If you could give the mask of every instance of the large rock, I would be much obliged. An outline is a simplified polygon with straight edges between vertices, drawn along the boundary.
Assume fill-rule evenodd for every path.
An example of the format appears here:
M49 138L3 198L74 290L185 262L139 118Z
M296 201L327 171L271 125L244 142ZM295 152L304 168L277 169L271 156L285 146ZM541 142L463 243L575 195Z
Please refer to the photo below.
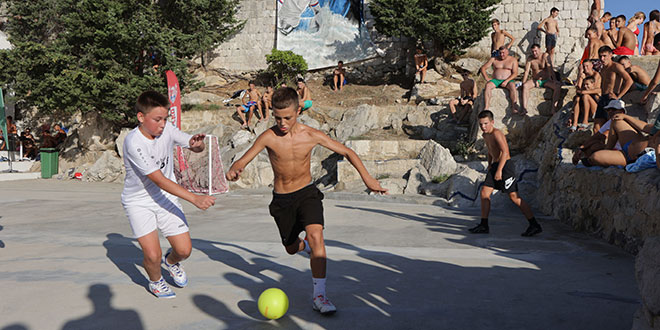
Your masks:
M421 164L428 172L431 178L443 175L451 175L456 171L457 165L449 150L445 148L441 145L431 139L422 149L420 153L420 158Z
M254 139L254 135L248 131L246 130L238 130L232 137L230 141L233 148L237 148L237 147L245 145L249 143Z
M418 166L413 167L408 174L408 180L405 189L404 194L409 195L416 195L421 193L420 188L423 185L431 181L431 177L429 175L427 170L421 165L416 165Z
M367 132L372 129L379 128L383 128L392 125L393 120L402 120L406 114L402 107L378 107L367 105L361 105L356 108L344 112L334 131L337 140L344 142L351 137L357 137Z
M635 267L635 273L642 301L640 320L635 320L641 324L637 327L644 330L643 323L650 329L660 329L660 236L650 237L646 239L642 248L636 258Z
M457 61L452 63L453 65L465 70L472 72L474 74L478 73L479 69L485 63L477 59L471 58L462 58Z
M190 104L195 105L193 104L215 103L220 103L223 98L215 94L206 92L199 91L195 91L190 93L183 95L182 104Z
M460 91L460 84L451 82L444 80L438 80L437 82L431 83L415 84L411 90L410 95L410 100L414 100L416 103L427 102L439 96L457 92Z
M445 197L448 201L449 205L455 207L462 207L480 205L479 194L479 183L485 179L485 172L480 172L466 165L461 165L458 171L446 181L447 191L447 196Z
M425 82L428 83L435 83L443 79L442 75L437 71L434 69L429 69L431 70L427 70L425 77Z
M362 162L370 175L377 179L393 178L400 179L412 168L421 162L417 159L397 159L393 160L382 160L380 161L366 160ZM337 182L347 182L360 180L359 172L346 160L337 161Z
M656 56L645 56L640 55L636 56L629 56L632 65L637 65L642 67L652 78L659 66L660 62L660 57Z
M107 150L102 153L99 159L83 173L83 181L106 182L113 182L122 180L125 173L122 161L114 151Z
M127 128L122 128L120 133L116 140L115 139L115 143L117 150L118 154L122 159L123 157L123 146L126 136L130 133L131 129Z
M418 158L421 149L426 143L426 141L416 140L349 140L345 145L355 151L362 160L376 160L399 159L413 159Z
M98 114L94 112L88 112L82 115L82 119L78 126L73 132L78 134L79 145L81 149L88 151L96 151L115 150L115 141L117 134L115 133L113 125L109 121L105 120Z

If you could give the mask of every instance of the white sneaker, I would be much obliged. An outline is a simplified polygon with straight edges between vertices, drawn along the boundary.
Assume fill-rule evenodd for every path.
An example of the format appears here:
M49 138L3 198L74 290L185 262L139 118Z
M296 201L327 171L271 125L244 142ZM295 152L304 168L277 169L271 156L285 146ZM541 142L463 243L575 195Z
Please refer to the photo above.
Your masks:
M182 288L186 286L188 282L187 276L182 266L178 263L171 265L166 262L167 258L170 253L169 251L163 258L163 263L164 263L176 285Z
M336 308L328 299L328 298L323 295L319 295L313 299L313 306L312 304L313 309L319 312L324 315L327 315L332 314L336 312Z
M175 294L168 285L162 277L161 277L159 281L155 282L149 281L149 288L152 293L158 298L175 298L176 296Z

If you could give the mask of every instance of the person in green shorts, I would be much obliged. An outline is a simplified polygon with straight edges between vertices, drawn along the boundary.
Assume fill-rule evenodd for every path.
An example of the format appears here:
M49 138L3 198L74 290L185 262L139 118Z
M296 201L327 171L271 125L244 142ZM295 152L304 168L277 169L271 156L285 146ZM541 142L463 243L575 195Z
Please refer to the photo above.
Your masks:
M516 58L509 55L509 50L504 46L498 47L498 53L496 57L492 57L480 68L480 72L484 80L488 81L485 87L484 92L485 109L488 110L490 107L490 100L492 96L492 90L498 87L504 88L508 90L512 103L512 107L513 113L518 113L517 96L517 92L515 84L513 80L518 74L518 62ZM487 74L487 69L492 66L493 70L492 80Z
M527 59L525 71L523 78L521 104L522 112L526 114L530 90L535 87L544 88L548 88L553 91L552 102L552 113L554 114L559 108L559 101L561 90L561 83L554 78L556 78L549 61L549 54L541 51L540 45L534 43L531 47L531 54Z
M311 93L309 88L307 87L305 82L303 78L299 78L297 81L297 92L299 96L300 112L301 113L307 110L312 107L313 103L311 99Z

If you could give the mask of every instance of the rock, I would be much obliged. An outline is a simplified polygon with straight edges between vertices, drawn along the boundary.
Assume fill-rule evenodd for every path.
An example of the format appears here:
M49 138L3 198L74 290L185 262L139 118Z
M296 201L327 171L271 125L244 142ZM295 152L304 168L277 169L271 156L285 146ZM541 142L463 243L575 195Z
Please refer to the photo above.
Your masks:
M83 173L83 181L106 182L114 182L121 178L123 179L123 175L125 174L122 160L117 155L114 151L106 150L90 168Z
M74 129L72 134L77 133L80 148L89 151L96 151L115 150L115 140L117 136L111 123L103 118L95 112L88 112L82 115L82 119L77 128Z
M427 141L413 140L350 140L345 143L345 145L355 151L362 160L377 160L379 161L395 159L417 159L420 151Z
M253 134L246 130L238 130L232 137L230 141L231 144L233 148L237 148L237 147L250 143L254 137Z
M651 326L660 322L660 235L653 237L649 237L644 241L644 245L637 256L635 264L635 274L639 289L642 302L642 309L644 312L647 323Z
M421 126L430 127L433 125L433 121L431 115L435 112L439 111L438 107L429 107L423 106L425 107L419 107L413 108L408 111L406 115L407 124L411 126Z
M420 153L420 158L421 164L428 172L430 177L432 178L443 175L451 175L456 171L457 165L452 156L449 150L432 140L430 140L422 149Z
M319 122L311 117L305 113L303 115L299 116L298 117L298 121L306 125L315 129L321 129L321 126Z
M443 79L442 75L437 71L434 69L429 69L431 70L427 70L425 77L425 82L428 83L435 83Z
M407 183L405 187L404 194L409 195L416 195L421 193L420 189L419 189L422 185L427 183L431 181L430 177L427 170L421 165L416 165L418 166L413 167L408 174L408 179Z
M479 205L480 201L479 196L479 183L484 180L486 175L485 172L480 172L468 166L461 165L459 170L447 180L447 195L446 197L452 207L461 207Z
M646 56L639 55L635 56L629 56L632 65L637 65L641 67L648 73L650 77L653 77L660 63L659 57L655 56Z
M394 178L401 179L412 168L419 164L419 159L394 159L392 160L364 160L363 163L368 172L376 179ZM348 182L360 180L359 172L346 160L337 161L337 182Z
M203 84L207 87L214 86L223 86L227 84L227 80L219 76L209 75L211 76L207 76L200 80L205 83Z
M124 141L126 137L131 130L132 129L126 128L122 128L120 133L116 140L115 139L115 144L117 148L118 153L121 159L122 157L123 159L123 147Z
M183 95L182 104L190 104L195 105L193 104L214 103L219 103L222 101L222 97L212 93L197 91L196 91Z
M257 121L255 125L254 124L253 129L255 137L257 137L259 136L269 128L272 126L272 121L270 120L268 121Z
M344 112L339 123L335 126L334 132L337 140L341 142L347 141L349 137L357 137L375 128L382 128L391 125L392 121L397 118L401 119L405 117L405 112L408 106L378 107L367 105L361 105L356 108L348 110Z
M388 193L393 195L398 194L403 194L407 182L405 179L397 178L385 178L387 179L383 179L379 180L381 187L382 187L388 190Z
M412 89L410 93L410 99L415 101L417 103L434 99L440 95L445 95L454 92L460 91L460 85L456 83L445 81L447 80L439 80L435 83L415 84Z
M656 120L660 114L660 87L656 87L655 91L659 92L654 94L649 95L647 102L644 106L646 113L648 113L647 122L652 123Z
M462 58L457 61L452 63L453 65L462 69L462 70L466 70L471 72L474 74L476 74L484 63L484 62L481 61L473 58Z
M443 77L441 76L447 77L451 75L451 74L455 72L451 65L447 64L442 58L443 57L436 57L434 60L434 65L435 69L437 72L439 77ZM433 71L431 70L427 70L427 76L429 71Z

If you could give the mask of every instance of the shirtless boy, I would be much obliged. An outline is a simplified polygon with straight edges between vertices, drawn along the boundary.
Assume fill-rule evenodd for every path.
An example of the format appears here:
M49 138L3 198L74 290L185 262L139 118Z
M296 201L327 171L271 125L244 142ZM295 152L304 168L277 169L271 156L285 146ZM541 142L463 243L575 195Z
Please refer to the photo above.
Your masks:
M419 73L420 77L420 83L424 83L425 76L428 68L428 59L426 54L424 54L421 48L417 48L414 57L416 68L416 73Z
M344 85L345 79L345 70L343 67L343 61L339 61L338 64L337 68L334 69L333 73L334 91L341 91Z
M599 57L603 64L600 74L601 76L601 91L602 95L598 103L598 107L594 119L594 131L598 131L603 124L607 121L609 117L604 107L612 100L618 100L625 95L633 84L633 80L622 65L613 61L612 58L612 49L606 46L602 46L599 50ZM621 82L617 91L617 80L618 78Z
M523 78L521 105L523 114L527 112L527 104L529 97L529 92L533 87L548 88L553 91L552 102L552 113L554 114L557 110L559 106L559 101L561 90L561 86L559 82L555 80L555 76L550 66L548 59L548 53L542 53L539 45L534 43L531 47L531 55L527 60L525 72Z
M597 30L593 26L587 29L585 34L588 40L587 50L587 54L586 59L598 59L598 49L604 45L600 39L599 39Z
M452 117L455 122L460 123L467 120L471 112L474 100L477 96L477 87L475 81L470 77L469 72L463 71L461 74L463 80L460 84L460 94L461 94L458 98L450 100L449 105ZM457 106L462 108L462 114L457 117Z
M515 39L512 35L505 30L500 28L500 21L497 19L493 19L491 22L493 31L495 31L491 33L491 57L497 57L498 53L498 49L503 46L505 46L506 38L509 38L509 42L506 46L507 49L510 49Z
M277 124L259 136L250 149L238 160L234 163L226 174L226 179L236 181L243 170L263 149L267 150L274 175L273 199L269 207L270 213L274 218L279 230L282 242L287 252L292 255L305 250L311 257L310 265L313 279L313 309L323 314L335 313L336 308L329 300L325 292L326 268L326 253L323 235L324 222L322 201L323 195L312 183L310 169L311 151L316 145L320 145L345 157L358 171L365 184L371 191L382 193L388 191L380 186L379 182L370 175L355 152L329 137L322 132L297 122L299 107L298 93L291 88L280 88L273 94L273 116ZM307 233L305 240L301 240L298 236L303 230Z
M606 45L610 47L611 48L615 48L610 37L609 38L609 34L608 30L606 30L604 25L609 22L612 18L612 17L611 13L607 12L605 12L601 18L600 21L601 22L603 26L603 30L599 30L598 29L599 33L598 35L602 44L602 45ZM610 28L612 28L611 25ZM616 30L613 31L616 32Z
M625 109L623 101L619 100L612 100L606 107L608 114L612 119L607 141L606 149L594 152L588 159L586 166L592 165L605 167L610 166L625 166L634 162L645 152L645 149L648 145L648 137L646 137L633 126L623 118L620 114L625 114Z
M612 17L609 21L609 28L605 31L609 40L612 45L610 48L614 49L615 47L618 34L618 31L616 27L617 23L616 24L617 19L616 17ZM607 45L607 43L604 44Z
M573 99L573 112L572 119L569 120L569 125L572 131L588 129L588 119L593 116L597 108L598 101L600 100L601 90L601 77L599 73L594 70L593 60L585 60L580 67L577 83L576 95ZM578 123L578 119L582 109L583 117L582 123ZM592 78L593 86L591 82L585 83L588 78Z
M658 169L660 169L660 116L656 117L656 118L653 124L638 119L634 117L628 115L624 113L620 113L613 116L612 121L620 120L624 120L633 127L636 131L641 132L645 132L651 135L649 139L648 146L646 150L650 147L650 148L654 149L656 156L656 164Z
M637 40L636 36L631 30L626 27L626 18L623 14L616 17L616 27L619 29L615 40L610 34L610 36L615 47L612 54L619 55L634 55L634 50L636 46Z
M244 94L241 100L242 104L236 107L236 111L243 122L241 128L249 128L250 120L254 110L255 106L258 107L259 113L262 114L262 106L260 101L261 99L261 94L256 88L254 81L249 81L249 87Z
M550 12L550 16L549 16L541 21L537 28L537 30L544 32L546 35L545 39L546 51L550 57L550 62L551 68L554 64L554 56L555 48L557 43L557 39L559 35L558 21L556 19L560 11L555 7L553 7Z
M634 81L633 86L636 90L641 91L645 91L648 87L650 83L651 79L648 73L641 67L637 65L632 65L632 64L628 56L621 56L618 61L625 69Z
M655 90L655 89L660 82L660 62L659 60L658 65L658 66L654 75L646 90L646 91L642 97L640 103L644 104L648 101L648 97L649 97L651 93L658 93L653 91ZM660 49L660 33L659 33L655 35L654 40L654 47Z
M268 86L266 87L266 91L263 95L262 98L262 102L264 110L264 120L267 121L269 120L269 117L272 106L272 95L274 91L273 90L272 86Z
M526 237L535 235L542 232L542 228L535 218L529 206L523 199L519 197L517 191L518 189L516 179L515 166L510 159L508 144L506 138L502 132L493 126L494 122L493 113L487 109L478 114L479 125L488 149L488 172L480 193L481 199L481 221L479 225L468 230L474 234L485 233L489 233L488 219L490 208L490 198L494 188L502 192L508 194L512 202L519 207L523 214L528 220L529 224L528 228L521 235Z
M299 78L297 81L297 92L299 96L300 102L299 100L300 106L300 113L311 108L313 104L311 98L311 93L309 88L307 87L305 82L303 78Z
M502 45L498 50L498 57L492 57L479 69L482 76L487 82L484 93L485 107L486 111L490 106L490 100L492 96L492 91L494 88L501 87L507 89L511 98L513 113L519 113L517 102L517 92L515 84L513 80L518 74L518 62L515 57L509 56L509 52L507 48ZM491 65L493 69L493 79L489 78L486 71Z

